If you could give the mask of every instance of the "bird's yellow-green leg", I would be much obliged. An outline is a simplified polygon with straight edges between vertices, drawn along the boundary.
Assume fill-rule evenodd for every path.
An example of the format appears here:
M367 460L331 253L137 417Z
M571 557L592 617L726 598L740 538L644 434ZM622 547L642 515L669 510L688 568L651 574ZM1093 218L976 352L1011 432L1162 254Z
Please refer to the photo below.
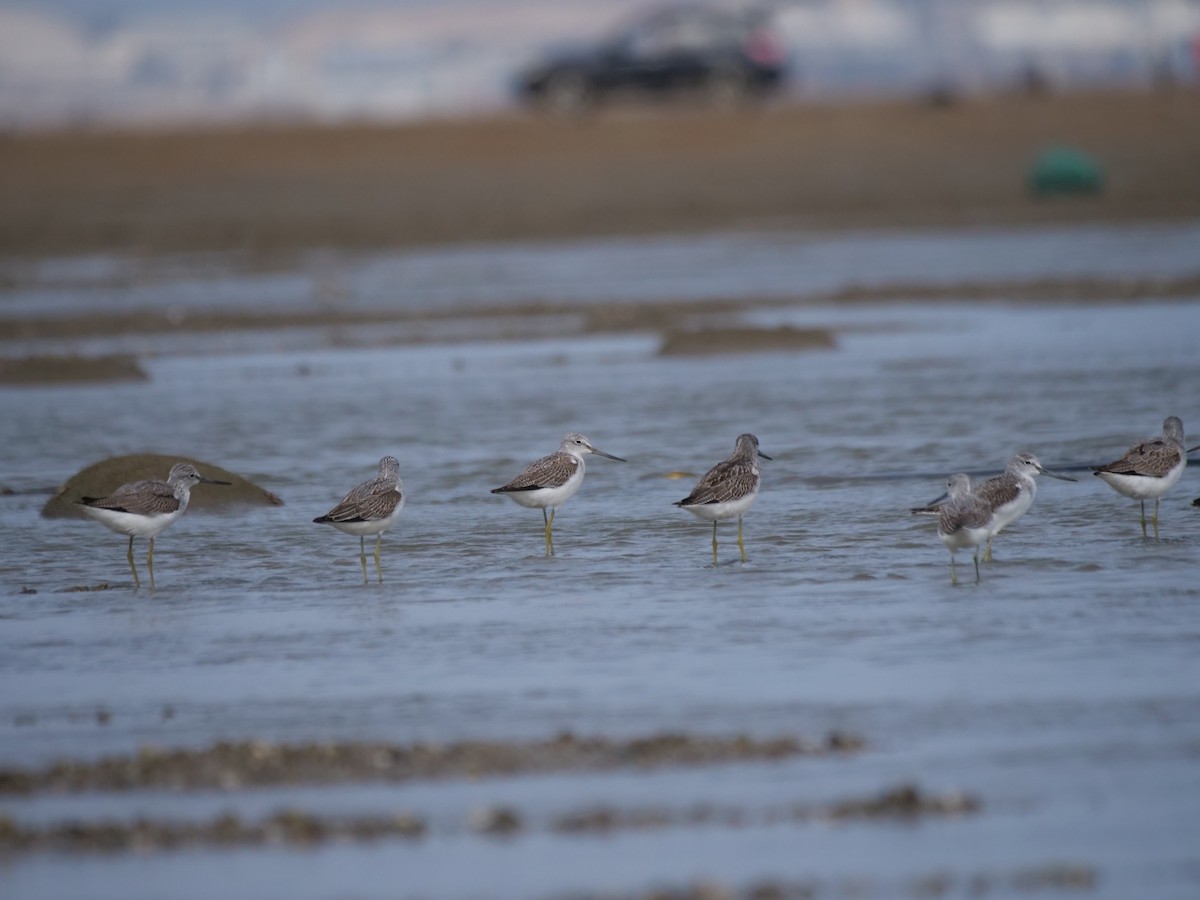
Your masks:
M1147 537L1147 522L1145 514L1145 504L1143 499L1141 502L1141 527L1144 541Z
M987 540L985 551L982 558L982 562L990 562L992 559L992 554L991 543L992 539L990 535Z
M714 519L713 526L712 546L713 554L713 562L714 568L718 563L717 524L717 523Z
M1159 506L1160 498L1155 498L1155 505L1153 521L1156 542L1159 540Z
M127 557L128 562L135 579L135 588L140 588L140 579L136 567L133 555L133 543L134 539L132 535L129 538Z
M377 573L378 583L381 585L383 581L380 560L380 546L382 533L377 535L377 538L374 557Z
M980 555L978 545L975 549L974 560L976 576L976 584L980 583L979 558Z
M546 545L546 555L549 556L555 555L552 532L553 524L556 512L556 508L551 508L547 519L546 516L546 509L543 510L544 518L546 518L546 527L545 535Z
M955 557L953 553L951 555L951 581L952 585L957 585L958 583L956 572L956 566Z
M738 544L741 556L741 561L746 563L746 557L744 547L742 531L742 525L743 521L742 516L739 516L738 523Z
M153 537L149 539L149 546L147 558L148 572L149 570L150 589L154 591L155 585L153 567L154 538Z
M362 570L364 584L368 584L368 580L366 562L364 536L360 536L360 562Z

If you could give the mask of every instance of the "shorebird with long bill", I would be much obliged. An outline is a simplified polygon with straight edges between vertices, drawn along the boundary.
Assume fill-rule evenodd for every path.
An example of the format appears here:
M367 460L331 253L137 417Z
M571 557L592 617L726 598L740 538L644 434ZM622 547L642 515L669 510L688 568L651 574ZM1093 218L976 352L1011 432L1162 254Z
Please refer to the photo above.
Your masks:
M403 508L406 500L399 472L399 462L395 457L386 456L380 459L376 477L356 486L329 512L314 519L314 523L327 524L342 532L360 537L360 560L364 584L368 583L365 549L365 536L376 535L374 558L378 581L382 585L380 550L382 534L389 528Z
M556 510L579 490L585 475L585 456L593 454L617 461L626 462L622 458L598 449L582 434L571 432L564 436L557 451L539 459L528 465L514 478L503 486L492 489L491 493L505 495L521 506L528 508L539 508L543 511L545 550L546 557L555 554L552 530Z
M690 512L703 520L712 522L712 540L713 566L718 564L717 522L736 517L738 521L738 543L742 563L746 562L743 538L743 516L756 499L761 483L758 459L772 459L759 449L759 442L755 434L745 433L737 438L732 455L705 472L688 497L673 504Z
M191 488L198 484L227 485L231 483L205 477L190 463L177 463L171 468L166 480L144 480L124 484L105 497L98 498L84 497L77 501L86 515L100 522L113 531L129 537L127 559L135 580L135 587L140 587L140 580L133 556L133 542L135 537L148 538L147 564L151 590L155 587L153 564L154 538L183 515L189 505Z

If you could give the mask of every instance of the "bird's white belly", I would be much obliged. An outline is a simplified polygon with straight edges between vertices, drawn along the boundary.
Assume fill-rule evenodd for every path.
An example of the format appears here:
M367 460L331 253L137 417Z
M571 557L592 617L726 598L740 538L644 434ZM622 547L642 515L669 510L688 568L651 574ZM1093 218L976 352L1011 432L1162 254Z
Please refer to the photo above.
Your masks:
M528 508L556 508L560 506L576 493L582 484L584 472L581 464L572 476L562 486L551 488L539 488L535 490L506 492L506 495L519 505Z
M705 521L716 521L741 516L749 509L756 499L758 492L757 486L753 491L740 498L730 501L717 503L689 505L682 507Z
M1185 458L1164 476L1160 478L1099 472L1098 476L1102 479L1121 495L1137 500L1155 499L1162 496L1179 480L1186 465Z
M976 528L963 527L951 534L939 531L939 537L945 546L952 552L961 549L966 549L978 546L988 538L989 528L985 526Z
M170 513L148 516L84 505L80 507L86 514L115 532L125 535L142 538L154 538L176 520L182 514L183 508Z

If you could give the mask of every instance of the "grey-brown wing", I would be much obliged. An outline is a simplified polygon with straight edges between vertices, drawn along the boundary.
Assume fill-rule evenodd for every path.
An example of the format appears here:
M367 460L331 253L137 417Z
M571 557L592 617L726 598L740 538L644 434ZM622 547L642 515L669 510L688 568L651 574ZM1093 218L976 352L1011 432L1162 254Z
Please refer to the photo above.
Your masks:
M962 500L948 503L943 506L939 514L939 530L946 534L953 534L963 528L981 528L987 526L992 515L990 507L980 497L972 496Z
M1178 445L1158 439L1152 439L1141 443L1131 448L1122 458L1106 465L1098 467L1096 471L1115 474L1154 477L1163 477L1181 461L1182 451Z
M104 498L82 498L81 502L85 505L97 508L148 516L168 514L175 512L179 509L180 504L174 493L174 488L168 483L156 480L146 480L123 485Z
M507 484L499 488L493 489L492 493L498 493L535 490L541 488L557 488L565 484L577 471L580 462L569 453L557 452L533 462Z
M992 508L996 509L1014 501L1018 498L1022 489L1020 483L1013 478L1000 475L986 480L975 489L975 494Z
M758 477L750 467L727 460L712 467L699 481L689 496L677 504L682 506L712 504L733 501L751 493L757 485Z
M393 514L402 497L402 493L391 480L376 479L356 486L330 512L315 521L322 522L366 522L384 519Z

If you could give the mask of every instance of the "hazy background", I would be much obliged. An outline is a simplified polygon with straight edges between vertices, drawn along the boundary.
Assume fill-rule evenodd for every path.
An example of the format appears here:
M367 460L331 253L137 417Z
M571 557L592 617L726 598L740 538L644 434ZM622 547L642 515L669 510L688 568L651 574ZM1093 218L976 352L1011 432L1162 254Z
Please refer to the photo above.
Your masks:
M306 0L27 0L0 4L0 126L15 129L71 126L262 121L382 121L501 112L514 104L511 87L516 73L549 47L597 38L653 4L640 0L373 0L333 4ZM1053 88L1141 87L1168 82L1196 83L1200 4L1185 0L780 0L770 5L791 57L787 96L811 99L918 93L948 87L961 92L1007 89L1033 76Z

